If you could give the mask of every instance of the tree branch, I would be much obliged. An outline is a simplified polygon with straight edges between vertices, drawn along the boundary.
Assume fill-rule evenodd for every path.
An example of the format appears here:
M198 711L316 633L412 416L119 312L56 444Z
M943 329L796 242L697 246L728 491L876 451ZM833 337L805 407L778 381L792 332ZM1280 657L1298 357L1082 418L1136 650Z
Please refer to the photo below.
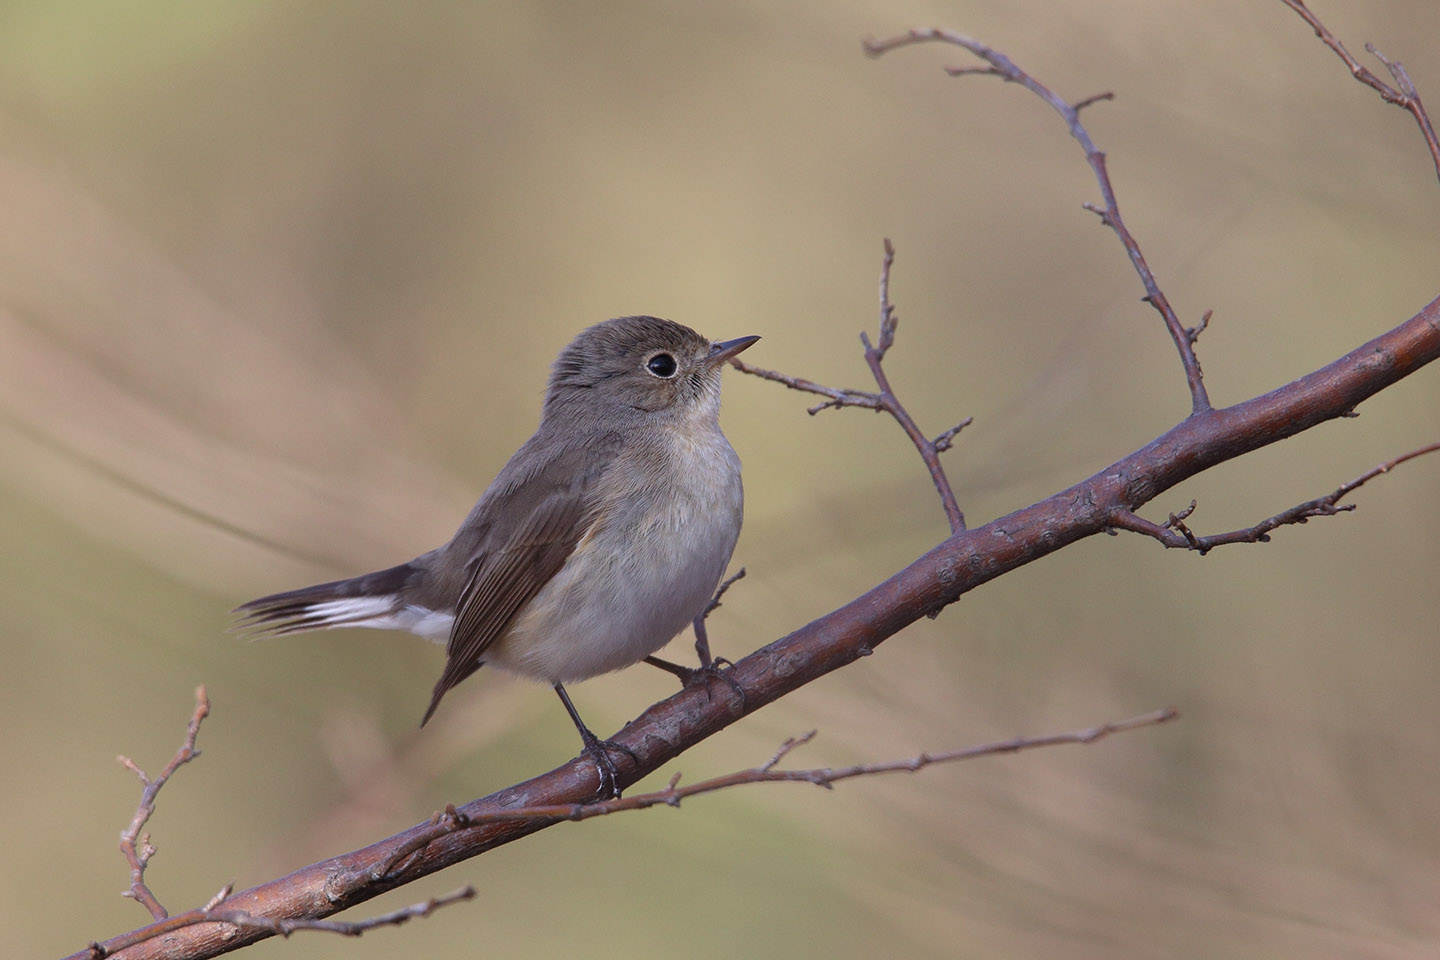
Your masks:
M328 932L353 937L383 926L400 926L412 919L425 918L442 907L473 899L477 894L475 887L467 885L453 892L396 910L359 921L347 921L268 918L237 910L221 909L231 890L226 887L205 907L172 917L151 926L105 943L92 942L84 952L72 956L99 960L114 957L117 953L202 924L212 924L238 931L253 930L269 935L288 937L298 931Z
M1071 135L1083 148L1087 162L1095 175L1104 204L1103 208L1086 202L1084 208L1097 214L1121 241L1146 291L1145 299L1159 312L1180 356L1191 396L1192 414L1204 413L1211 408L1194 345L1199 328L1193 333L1184 327L1161 289L1136 240L1124 223L1106 166L1106 155L1098 148L1080 120L1080 110L1099 101L1113 99L1113 93L1107 92L1094 95L1071 104L1023 70L1004 54L970 37L948 30L933 28L918 28L894 37L864 42L863 48L868 55L877 57L896 49L926 42L942 42L959 46L989 63L991 67L979 70L969 68L950 68L946 71L953 76L981 73L1019 84L1039 97L1064 119Z
M1166 708L1134 717L1080 730L1034 737L1023 737L937 753L925 753L906 759L834 768L784 769L777 765L797 748L813 741L816 731L786 740L769 760L762 765L680 787L678 772L663 790L599 802L540 805L493 811L482 815L466 814L450 804L431 818L429 830L417 833L371 870L372 878L379 882L435 840L485 825L519 821L580 821L614 813L648 809L659 806L679 807L686 798L744 785L767 782L803 782L830 789L838 782L857 777L902 772L914 773L935 765L1068 744L1087 745L1114 734L1165 723L1178 718L1176 709ZM104 944L92 942L82 956L100 960L179 931L204 924L230 925L238 932L250 931L287 937L296 931L309 930L357 936L376 927L399 925L411 919L428 915L440 907L475 897L475 888L468 886L447 895L361 921L350 922L266 917L228 907L232 890L227 886L205 907L179 915Z
M1355 504L1338 504L1341 499L1370 480L1411 459L1440 450L1440 443L1432 443L1385 462L1344 484L1328 495L1301 503L1250 527L1225 533L1206 536L1196 536L1185 523L1197 507L1195 501L1178 514L1172 513L1164 524L1156 524L1132 513L1117 514L1115 527L1152 537L1168 548L1181 548L1193 550L1203 556L1217 546L1239 543L1265 543L1270 541L1269 533L1280 526L1305 523L1312 517L1328 516L1355 510Z
M1007 740L939 753L925 753L907 759L834 768L776 769L778 763L798 747L809 743L816 735L816 731L786 740L772 757L761 766L726 774L681 787L679 772L673 776L666 789L598 802L542 805L470 816L451 805L431 818L432 831L415 836L388 861L378 865L373 873L378 880L403 863L406 858L442 836L486 824L518 820L579 821L623 811L641 810L663 805L678 808L684 799L742 785L769 782L804 782L830 789L837 782L856 777L899 772L917 772L931 765L1068 744L1087 745L1110 735L1168 722L1180 716L1175 708L1165 708L1131 718L1071 732Z
M732 699L711 699L706 688L688 688L656 704L614 736L620 786L628 786L749 713L861 657L922 616L934 615L978 586L1087 537L1127 525L1140 507L1175 485L1214 466L1332 420L1352 415L1356 406L1440 356L1440 298L1431 301L1413 317L1318 370L1256 398L1225 408L1211 408L1189 347L1194 333L1183 329L1158 290L1134 240L1122 229L1103 159L1074 117L1087 101L1068 106L997 52L960 36L930 30L887 42L895 46L932 39L958 43L985 59L992 71L1037 93L1065 116L1096 174L1106 201L1102 216L1122 240L1181 353L1191 390L1192 412L1175 427L1115 463L1044 500L973 529L961 529L864 594L735 663L726 673L746 695L739 710ZM371 845L301 868L288 876L228 896L225 906L252 916L279 919L319 919L563 820L516 820L515 809L556 804L567 808L596 793L596 771L589 759L577 759L539 776L456 808L455 814L477 825L435 837L428 822ZM207 923L130 947L126 957L212 957L270 935L269 931ZM882 409L876 396L827 388L781 375L752 372L830 398L820 407L850 405ZM395 853L413 847L413 852L398 862ZM147 935L142 929L119 940Z

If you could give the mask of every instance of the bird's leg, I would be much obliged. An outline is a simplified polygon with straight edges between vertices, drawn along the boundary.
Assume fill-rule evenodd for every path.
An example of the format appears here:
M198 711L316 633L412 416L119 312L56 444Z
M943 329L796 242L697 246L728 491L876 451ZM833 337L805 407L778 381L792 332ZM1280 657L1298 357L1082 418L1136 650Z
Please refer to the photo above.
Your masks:
M643 661L677 676L685 687L704 684L708 695L710 681L716 678L724 680L736 694L744 710L746 695L739 683L722 668L735 666L729 659L712 657L709 646L704 612L693 621L696 637L695 648L700 661L699 668L690 668L653 656L647 656Z
M609 740L601 740L584 724L562 685L557 682L553 686L581 737L585 752L596 766L599 778L598 800L619 799L621 794L618 778L618 771L609 753L610 749L625 753L638 765L640 761L637 755L627 747Z
M695 669L686 667L652 655L645 657L643 662L652 665L668 672L680 679L683 685L689 686L695 676L699 671Z

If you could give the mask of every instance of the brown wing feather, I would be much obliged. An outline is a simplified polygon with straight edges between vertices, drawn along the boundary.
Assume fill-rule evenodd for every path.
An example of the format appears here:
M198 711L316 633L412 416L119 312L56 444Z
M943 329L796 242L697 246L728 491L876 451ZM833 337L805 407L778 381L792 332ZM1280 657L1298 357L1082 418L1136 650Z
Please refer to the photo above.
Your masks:
M480 668L485 651L507 630L515 618L562 567L593 522L593 499L598 479L620 445L618 437L608 436L563 450L538 469L511 478L509 464L474 513L493 520L482 543L456 546L474 552L468 563L471 574L461 594L447 649L447 661L422 722L422 727L432 715L445 693Z

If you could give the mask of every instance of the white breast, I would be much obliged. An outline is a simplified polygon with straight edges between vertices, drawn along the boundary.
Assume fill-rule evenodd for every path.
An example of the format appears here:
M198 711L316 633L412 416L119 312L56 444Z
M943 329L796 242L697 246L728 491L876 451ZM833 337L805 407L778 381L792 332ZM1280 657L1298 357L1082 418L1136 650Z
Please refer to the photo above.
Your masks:
M678 430L663 429L665 447L626 451L602 481L602 517L559 572L537 596L508 633L486 652L486 662L552 683L576 681L631 665L665 645L692 622L708 603L727 566L740 530L744 502L738 458L713 421L688 439Z

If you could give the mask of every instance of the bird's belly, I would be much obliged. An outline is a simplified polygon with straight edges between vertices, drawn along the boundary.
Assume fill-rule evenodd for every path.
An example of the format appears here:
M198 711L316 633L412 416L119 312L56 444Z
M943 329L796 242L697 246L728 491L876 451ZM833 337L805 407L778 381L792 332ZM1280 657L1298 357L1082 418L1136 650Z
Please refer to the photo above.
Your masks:
M682 631L704 610L724 573L739 533L743 505L738 462L727 443L723 450L702 450L703 481L652 496L627 498L582 543L504 635L485 654L486 661L504 669L550 682L572 682L626 667L657 651Z

